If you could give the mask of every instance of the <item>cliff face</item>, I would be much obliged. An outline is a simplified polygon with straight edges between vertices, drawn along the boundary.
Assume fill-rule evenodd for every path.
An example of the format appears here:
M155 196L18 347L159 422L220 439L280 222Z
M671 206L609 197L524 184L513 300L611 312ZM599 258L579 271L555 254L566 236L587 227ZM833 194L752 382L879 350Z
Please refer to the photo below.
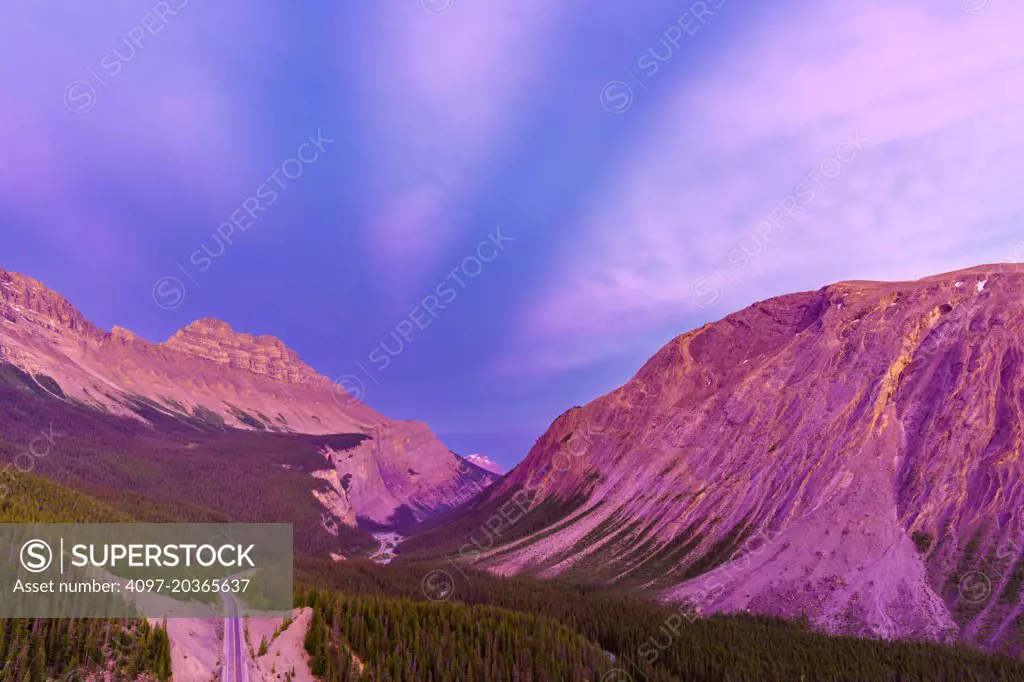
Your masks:
M417 448L390 449L385 445L374 446L375 464L388 471L392 457L419 470L440 472L411 497L399 491L387 498L396 504L388 513L395 513L400 505L423 499L420 514L455 504L466 498L459 486L464 479L482 486L494 480L485 472L474 470L466 478L457 472L461 462L422 423L392 421L361 402L302 362L298 355L274 337L237 333L225 322L208 318L191 324L160 344L153 344L118 326L106 333L88 322L67 300L29 277L0 270L0 364L9 363L33 375L42 387L59 397L131 419L172 418L203 421L212 426L290 433L321 434L354 433L363 434L390 433L395 444L407 442L393 434L417 439ZM374 518L387 516L385 505L366 498L365 507L373 506ZM341 516L346 522L369 510L357 504ZM371 481L366 487L389 492L391 482ZM438 491L424 490L435 485Z
M286 383L317 385L325 388L328 382L300 360L297 354L289 349L278 339L272 336L256 336L234 332L228 324L219 320L206 318L193 323L179 331L162 345L166 347L201 358L222 366L245 371Z
M406 422L386 424L373 430L370 437L354 449L329 453L331 463L350 503L357 509L360 517L375 524L390 526L420 520L468 501L499 477L454 456L424 425Z
M768 300L673 339L621 388L559 418L500 487L506 492L522 487L535 493L533 506L582 494L586 498L544 531L482 555L481 562L497 572L569 573L588 580L632 585L711 611L750 611L796 617L804 613L823 630L888 637L957 638L1008 651L1024 651L1021 587L1024 575L1024 268L989 266L906 283L842 282L817 291Z
M73 336L80 336L95 339L102 337L103 332L84 319L78 311L62 296L51 291L37 281L26 276L0 269L0 317L13 325L21 319L30 320L54 333Z

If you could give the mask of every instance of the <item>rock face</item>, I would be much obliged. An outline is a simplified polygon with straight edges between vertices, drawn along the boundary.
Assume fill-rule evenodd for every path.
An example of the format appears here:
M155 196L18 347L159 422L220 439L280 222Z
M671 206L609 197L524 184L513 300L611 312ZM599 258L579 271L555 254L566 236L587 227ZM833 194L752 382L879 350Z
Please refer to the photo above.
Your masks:
M172 418L204 422L209 426L304 434L382 434L385 441L373 444L371 464L383 471L411 468L431 474L417 484L368 479L360 485L382 493L382 501L361 492L356 503L349 503L344 495L326 497L320 502L344 523L362 515L376 519L397 513L402 505L414 505L419 516L460 503L471 494L461 490L462 483L474 482L473 491L490 483L494 478L477 468L463 474L463 461L448 450L422 423L391 421L310 368L278 339L235 332L227 323L209 318L195 322L160 344L151 344L119 326L106 333L88 322L67 300L29 277L0 270L0 365L11 364L33 375L43 388L66 400L73 400L110 413L134 419Z
M957 638L1001 651L1024 652L1024 366L1024 267L985 266L916 281L892 283L853 281L764 301L670 341L622 388L561 416L493 494L531 491L533 505L564 510L543 530L480 555L479 562L498 573L563 574L655 591L668 601L686 601L704 611L747 611L807 618L824 631L886 637Z
M370 432L371 437L355 448L340 452L326 451L347 499L363 521L387 527L400 527L467 502L478 494L498 477L464 461L450 452L423 424L407 423L392 423L378 427Z
M103 332L84 319L78 311L63 297L51 291L34 279L0 269L0 315L10 323L16 323L22 318L32 319L35 323L45 327L52 333L80 336L96 339L102 338Z
M290 350L278 339L272 336L257 336L237 333L224 321L206 318L193 323L179 331L165 343L165 347L181 351L223 366L241 370L291 384L324 385L328 382L300 360L297 354Z

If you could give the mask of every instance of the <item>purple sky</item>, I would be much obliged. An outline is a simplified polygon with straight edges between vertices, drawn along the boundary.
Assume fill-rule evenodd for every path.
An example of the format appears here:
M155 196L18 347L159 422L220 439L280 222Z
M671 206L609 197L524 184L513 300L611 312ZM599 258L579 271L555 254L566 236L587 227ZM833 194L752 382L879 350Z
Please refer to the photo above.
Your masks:
M762 298L851 278L911 278L981 263L1024 259L1024 41L1024 5L1006 0L961 0L757 3L741 0L637 3L530 0L508 3L432 0L366 4L356 11L338 3L198 2L43 3L7 0L0 11L0 124L4 145L0 163L1 267L35 276L67 296L97 325L122 325L152 340L162 340L195 318L220 317L242 331L276 334L324 374L340 378L391 417L424 419L459 453L479 451L511 466L560 412L618 386L670 337Z

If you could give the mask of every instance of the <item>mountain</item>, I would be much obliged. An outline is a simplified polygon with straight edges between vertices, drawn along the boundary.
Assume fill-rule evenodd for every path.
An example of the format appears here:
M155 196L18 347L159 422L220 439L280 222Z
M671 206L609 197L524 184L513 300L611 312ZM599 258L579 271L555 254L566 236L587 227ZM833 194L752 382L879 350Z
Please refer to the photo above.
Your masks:
M354 448L341 451L328 450L328 463L338 478L336 489L342 492L360 519L369 525L386 527L407 525L461 505L481 492L498 478L494 474L472 465L455 455L423 424L399 422L380 425L367 433L371 436Z
M154 424L169 420L217 429L231 428L269 434L352 434L364 436L348 458L338 457L326 438L318 447L323 457L313 475L327 482L315 494L338 522L353 525L360 519L385 526L403 518L417 520L466 502L496 478L465 463L438 441L425 424L389 420L311 368L277 338L235 332L227 323L209 318L194 322L163 343L153 344L118 326L108 333L90 323L66 299L30 277L0 270L0 367L14 367L34 384L20 388L40 391L71 406L84 407L112 416ZM352 456L357 457L361 468L350 467Z
M502 475L504 472L500 464L484 455L478 454L470 454L464 458L471 463L494 474Z
M498 574L530 573L628 587L706 612L750 612L808 620L821 631L891 638L956 639L1011 653L1024 652L1024 453L1024 266L984 266L915 281L897 282L849 281L761 302L671 340L623 387L560 416L513 471L441 529L415 539L403 550L425 552L433 545L460 546L462 558ZM499 509L527 510L504 524L485 524Z
M236 427L306 433L361 432L388 421L301 362L297 355L275 337L235 333L225 322L209 319L196 321L161 344L151 344L119 326L107 333L92 325L62 297L31 278L0 270L0 358L29 372L52 377L65 395L89 406L133 418L132 404L140 400L156 403L157 410L220 421Z

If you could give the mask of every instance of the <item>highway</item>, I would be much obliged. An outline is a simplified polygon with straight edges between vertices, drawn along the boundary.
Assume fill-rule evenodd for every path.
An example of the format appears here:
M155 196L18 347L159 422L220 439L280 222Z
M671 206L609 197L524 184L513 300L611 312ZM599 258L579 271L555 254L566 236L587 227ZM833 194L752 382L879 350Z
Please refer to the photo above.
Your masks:
M248 682L248 672L245 663L245 650L243 634L243 621L239 614L238 602L234 596L225 592L224 596L227 613L225 619L224 642L224 661L221 678L222 682Z
M394 559L396 546L402 541L403 537L397 533L391 532L385 533L375 533L374 536L380 543L379 549L374 554L370 556L370 560L382 564L390 563Z

